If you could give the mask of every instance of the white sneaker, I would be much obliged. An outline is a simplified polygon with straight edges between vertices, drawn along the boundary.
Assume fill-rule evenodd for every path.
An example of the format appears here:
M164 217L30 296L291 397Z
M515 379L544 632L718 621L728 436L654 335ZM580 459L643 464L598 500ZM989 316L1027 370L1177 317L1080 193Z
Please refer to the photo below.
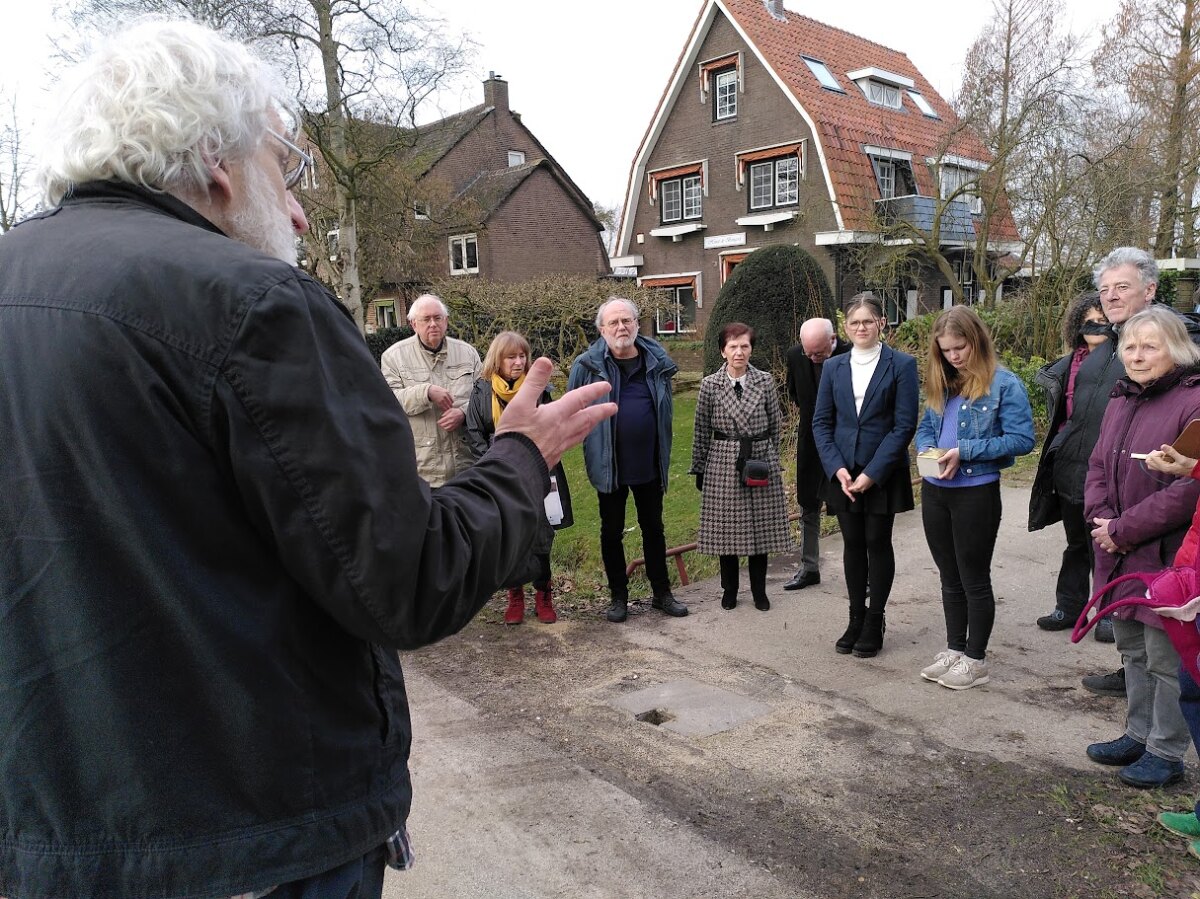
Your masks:
M988 683L990 679L986 660L976 660L963 655L955 663L948 672L938 679L939 684L945 687L956 690L962 690Z
M944 650L937 654L932 664L923 669L919 676L928 681L937 682L943 675L947 674L959 659L964 655L960 651Z

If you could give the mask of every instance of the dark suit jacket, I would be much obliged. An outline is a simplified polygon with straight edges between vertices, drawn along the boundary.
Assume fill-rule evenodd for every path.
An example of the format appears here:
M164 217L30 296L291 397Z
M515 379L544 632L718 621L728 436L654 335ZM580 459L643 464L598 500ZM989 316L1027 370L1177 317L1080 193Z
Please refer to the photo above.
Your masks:
M827 490L829 479L824 476L812 432L812 423L820 379L816 364L807 357L801 345L795 345L786 353L788 395L799 410L796 450L796 489L799 506L806 511L818 510ZM851 347L850 343L837 336L834 349L830 358L846 353Z
M850 368L851 353L832 358L824 364L813 420L813 433L823 468L831 480L843 466L852 474L862 470L879 485L896 471L903 469L907 478L908 447L916 431L919 401L919 389L916 361L913 357L884 345L864 399L861 413L856 413Z

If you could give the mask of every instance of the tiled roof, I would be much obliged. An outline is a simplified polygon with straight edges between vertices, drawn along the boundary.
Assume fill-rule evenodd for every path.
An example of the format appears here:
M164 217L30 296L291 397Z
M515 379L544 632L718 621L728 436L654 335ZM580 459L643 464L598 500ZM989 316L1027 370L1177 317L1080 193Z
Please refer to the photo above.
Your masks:
M486 222L526 179L539 169L544 169L558 181L566 193L593 222L599 231L603 227L595 217L594 211L586 202L586 198L581 199L577 189L553 159L543 158L502 169L480 172L459 194L460 198L469 199L478 210L480 223Z
M417 138L410 155L417 161L417 167L413 174L418 177L426 173L461 140L469 133L492 111L493 106L479 105L439 120L420 126L416 129Z
M973 131L961 126L954 112L905 54L786 9L784 22L774 18L761 0L717 0L812 119L846 230L871 230L878 187L864 144L911 153L919 194L936 197L938 190L924 159L944 153L984 162L992 160L989 152ZM913 80L915 91L921 94L940 118L934 119L923 114L902 90L902 110L872 104L846 73L873 67ZM1017 241L1020 236L1003 197L992 223L990 241ZM823 88L805 62L804 55L825 64L844 92Z

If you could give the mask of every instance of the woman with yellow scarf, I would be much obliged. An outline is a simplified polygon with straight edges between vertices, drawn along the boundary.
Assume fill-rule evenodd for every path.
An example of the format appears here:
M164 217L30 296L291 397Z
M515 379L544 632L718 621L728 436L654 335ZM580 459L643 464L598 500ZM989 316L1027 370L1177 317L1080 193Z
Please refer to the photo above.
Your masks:
M530 361L531 351L528 341L515 331L504 331L494 338L485 356L480 379L475 383L466 412L466 443L473 457L478 460L489 448L505 408L523 384ZM551 471L551 490L546 499L546 524L533 549L537 570L533 583L535 590L535 614L540 623L553 623L558 619L552 603L550 555L555 530L571 526L573 522L568 485L561 462ZM508 604L504 617L505 624L516 625L523 621L525 609L524 587L511 587L508 591ZM547 402L551 398L548 389L539 402Z

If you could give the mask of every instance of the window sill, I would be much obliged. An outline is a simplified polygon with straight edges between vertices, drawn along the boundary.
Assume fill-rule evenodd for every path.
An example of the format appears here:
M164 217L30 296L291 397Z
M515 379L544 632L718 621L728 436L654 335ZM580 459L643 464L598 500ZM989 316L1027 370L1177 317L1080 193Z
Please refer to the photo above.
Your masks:
M790 221L798 217L798 211L794 209L789 210L757 213L740 217L735 220L737 225L744 227L761 227L766 231L772 231L776 225Z
M707 226L700 222L689 222L685 223L668 225L651 229L649 233L652 237L669 238L674 242L680 242L685 235L706 229Z

